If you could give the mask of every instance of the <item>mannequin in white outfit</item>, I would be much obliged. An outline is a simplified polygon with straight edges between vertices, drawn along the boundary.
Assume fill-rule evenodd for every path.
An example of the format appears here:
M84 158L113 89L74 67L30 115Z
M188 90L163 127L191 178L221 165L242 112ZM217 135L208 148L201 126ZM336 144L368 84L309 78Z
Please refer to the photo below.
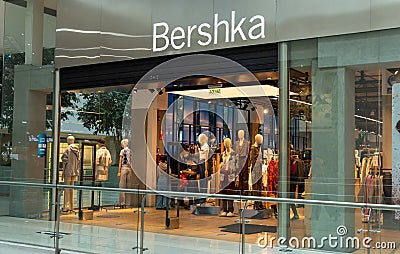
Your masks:
M207 135L203 134L198 135L198 140L200 144L199 155L198 169L199 185L198 183L200 193L206 193L207 191L207 180L204 178L208 177L208 167L209 151L210 149L208 143L208 139ZM196 201L197 203L202 204L206 202L206 199L202 198Z

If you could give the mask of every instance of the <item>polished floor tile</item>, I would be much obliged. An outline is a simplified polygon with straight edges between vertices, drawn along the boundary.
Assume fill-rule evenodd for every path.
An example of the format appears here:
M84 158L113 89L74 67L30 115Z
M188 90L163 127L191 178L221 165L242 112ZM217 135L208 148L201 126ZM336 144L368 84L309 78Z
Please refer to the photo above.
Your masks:
M60 247L65 250L69 250L90 253L112 253L116 254L121 253L139 253L131 249L137 245L137 236L135 231L129 230L79 224L60 223L60 232L67 234L60 241ZM152 233L146 232L144 239L144 247L149 249L144 253L149 254L170 254L174 253L197 254L204 253L221 254L226 253L228 254L239 253L240 247L240 243L236 242L172 235ZM0 240L48 247L53 248L55 243L55 239L46 234L46 231L53 231L55 226L54 222L8 217L0 217ZM263 249L254 244L246 244L246 253L256 254L267 253L277 254L283 252L276 248L270 249ZM28 252L17 252L23 250L29 247L13 246L4 247L0 249L0 253L26 253ZM310 253L311 251L294 250L290 253ZM48 253L41 249L44 252L35 252L38 250L33 249L29 253Z

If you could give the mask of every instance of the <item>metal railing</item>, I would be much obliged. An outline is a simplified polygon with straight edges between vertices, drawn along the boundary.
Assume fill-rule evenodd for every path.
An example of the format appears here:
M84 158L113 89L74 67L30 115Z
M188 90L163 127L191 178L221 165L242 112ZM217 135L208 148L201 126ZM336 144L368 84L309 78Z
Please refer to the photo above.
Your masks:
M61 250L59 246L60 212L60 202L62 190L67 189L95 191L120 192L124 192L139 195L163 195L175 198L214 198L228 200L241 200L245 202L251 201L272 202L285 204L294 203L302 205L317 205L350 208L369 208L381 210L400 210L400 205L375 204L367 203L336 201L323 200L301 199L297 199L273 197L265 197L255 196L237 195L217 194L199 193L172 191L163 191L140 189L132 189L103 187L87 186L71 185L49 184L12 181L0 181L0 185L32 187L37 187L55 190L58 190L58 202L54 203L57 213L56 219L55 236L56 241L55 246L55 253L59 254ZM142 224L141 229L141 237L138 248L142 254L145 249L143 245L144 227ZM144 224L144 203L145 199L144 197L141 206L141 220ZM244 232L244 226L243 210L240 214L240 220L242 224L242 232ZM242 238L242 253L245 254L245 243Z

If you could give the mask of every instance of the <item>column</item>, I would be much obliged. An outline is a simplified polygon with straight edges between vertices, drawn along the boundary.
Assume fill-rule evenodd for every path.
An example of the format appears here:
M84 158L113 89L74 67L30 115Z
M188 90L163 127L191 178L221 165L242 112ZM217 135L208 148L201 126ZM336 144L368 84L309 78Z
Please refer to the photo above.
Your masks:
M11 166L13 180L18 181L23 180L29 182L43 183L44 179L45 158L38 158L38 142L28 137L36 137L41 133L46 133L46 99L47 91L52 88L54 80L54 66L36 67L29 65L15 66L14 81L14 99L12 147L13 156ZM10 192L10 215L20 217L29 217L31 218L40 217L43 210L48 209L44 205L43 188L23 187L12 186Z
M289 197L288 193L289 189L288 183L289 179L289 128L289 81L288 58L288 50L287 43L280 43L279 46L279 177L278 181L279 189L279 198L287 198ZM285 203L279 203L278 230L278 236L289 240L291 236L289 218L290 214L289 209L289 204Z
M130 146L133 151L134 184L139 184L140 189L143 189L147 187L154 188L156 179L155 168L156 141L157 123L157 113L156 108L150 103L154 100L154 96L151 91L147 89L139 90L132 95L131 120L131 133ZM147 199L148 205L152 204L151 198L147 198Z
M42 66L43 48L43 30L44 0L28 0L27 5L25 19L25 64L29 64L37 66Z
M319 69L317 61L313 61L312 68L313 81L312 88L313 99L312 110L312 199L318 200L341 201L345 201L350 202L354 201L354 130L355 126L354 115L355 100L354 75L353 71L344 67L330 68ZM315 238L317 243L320 243L323 237L329 237L330 233L333 237L338 237L337 228L342 225L346 227L348 232L346 236L351 236L355 234L354 222L355 218L354 209L329 206L312 206L311 231L311 236ZM331 248L326 240L324 248L328 250L340 251L340 248ZM344 249L341 251L349 251L349 249Z
M146 126L147 146L148 151L147 164L146 169L147 167L146 178L146 186L150 186L154 188L156 185L156 153L158 136L157 133L157 103L152 103L148 111ZM155 200L156 196L152 195L146 199L148 206L155 206Z

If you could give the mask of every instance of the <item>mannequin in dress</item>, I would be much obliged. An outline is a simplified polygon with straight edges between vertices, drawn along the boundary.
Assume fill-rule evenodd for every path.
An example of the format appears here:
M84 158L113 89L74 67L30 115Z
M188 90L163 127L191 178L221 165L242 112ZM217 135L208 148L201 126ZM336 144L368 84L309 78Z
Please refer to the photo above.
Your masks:
M236 182L236 186L238 186L240 190L245 191L249 189L248 182L248 178L249 174L248 170L247 161L249 153L250 147L250 143L249 141L244 139L245 134L244 130L239 130L238 133L238 139L235 143L234 146L234 150L236 154L236 170L239 174L238 181L240 182Z
M68 136L67 139L68 147L64 152L62 156L63 173L62 176L65 185L74 185L74 183L77 179L79 175L80 159L80 152L78 147L74 144L75 138L72 136ZM72 211L74 208L74 194L73 189L64 189L64 207L63 211L67 212L68 211Z
M227 137L224 141L224 152L222 153L221 174L221 187L224 189L220 192L223 194L234 194L236 173L235 167L234 152L231 147L231 139ZM233 205L233 200L222 200L222 209L220 215L221 216L233 217L234 208Z
M255 137L255 143L251 146L249 164L250 164L249 168L251 173L252 181L252 195L257 196L261 196L262 190L263 190L262 179L262 159L261 148L263 140L263 136L261 134L257 134ZM256 210L260 210L264 209L262 202L257 201L254 203L254 207Z

